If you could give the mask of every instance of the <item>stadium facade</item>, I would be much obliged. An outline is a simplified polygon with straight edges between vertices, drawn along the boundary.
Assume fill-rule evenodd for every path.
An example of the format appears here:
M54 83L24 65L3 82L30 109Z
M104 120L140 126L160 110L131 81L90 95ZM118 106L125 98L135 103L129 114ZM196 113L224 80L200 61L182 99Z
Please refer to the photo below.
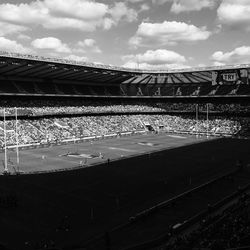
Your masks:
M194 68L178 70L154 71L150 71L110 66L58 59L47 58L35 56L0 52L0 95L5 96L40 96L89 97L148 98L179 99L183 98L192 100L213 99L241 100L249 99L250 93L250 64L240 65Z

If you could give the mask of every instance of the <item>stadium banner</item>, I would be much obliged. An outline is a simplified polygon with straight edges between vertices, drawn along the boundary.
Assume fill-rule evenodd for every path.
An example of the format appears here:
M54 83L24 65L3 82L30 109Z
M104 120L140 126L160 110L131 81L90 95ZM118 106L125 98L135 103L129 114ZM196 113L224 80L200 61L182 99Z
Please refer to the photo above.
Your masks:
M212 74L212 85L222 85L249 84L249 75L250 71L246 69L234 69L236 70L213 71Z
M143 96L157 97L164 96L181 96L183 95L182 91L184 87L185 86L168 86L164 85L148 86L143 86L137 85L139 86L125 86L127 87L122 86L122 92L124 93L128 96L134 96L138 97ZM192 90L192 93L190 93L190 95L198 89L199 86L197 86L197 89ZM187 92L187 90L184 91Z
M166 96L173 92L173 87L167 87L164 85L141 85L127 85L123 84L121 85L120 86L120 92L125 96L135 96L139 97L140 96L150 96L154 97L161 96ZM168 89L171 88L171 90Z

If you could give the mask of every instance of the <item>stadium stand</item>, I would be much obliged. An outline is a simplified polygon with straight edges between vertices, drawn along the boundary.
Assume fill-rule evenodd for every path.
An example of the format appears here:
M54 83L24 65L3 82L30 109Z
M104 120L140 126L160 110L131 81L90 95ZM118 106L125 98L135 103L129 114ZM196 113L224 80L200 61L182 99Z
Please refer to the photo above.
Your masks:
M250 69L250 65L241 65L195 68L181 70L155 71L135 69L131 70L120 67L88 63L56 58L49 58L5 52L0 52L0 148L2 152L5 148L5 135L7 147L12 148L17 144L17 137L21 149L29 145L41 145L46 147L50 145L73 142L77 140L104 138L109 135L120 137L122 133L136 134L137 132L150 133L187 134L209 136L232 137L245 136L250 134ZM190 246L200 248L223 249L242 246L250 243L246 236L249 232L249 197L246 196L237 204L216 218L208 218L210 227L205 220L198 231L194 232L185 238L178 238L174 244L164 246L163 249L189 249ZM214 236L220 234L220 239ZM228 74L232 80L228 81ZM17 111L17 122L15 116ZM111 165L110 160L106 161Z
M40 142L44 143L53 142L61 142L67 139L82 138L92 136L103 136L114 133L118 134L122 132L135 132L139 130L152 131L158 132L161 131L175 133L201 134L226 136L235 135L240 132L249 127L250 123L250 118L238 118L228 119L224 117L212 117L208 120L204 117L197 121L194 117L186 115L182 116L160 115L151 114L153 115L119 115L91 116L70 117L58 118L26 119L18 121L19 144L28 144ZM15 120L10 120L6 122L8 127L7 140L7 144L11 145L15 144ZM0 139L1 145L4 146L4 134L1 132ZM3 121L0 122L0 127L3 132Z
M70 98L61 100L56 98L52 100L50 99L38 99L34 98L30 99L22 99L12 97L14 98L8 99L1 98L0 103L0 115L3 115L3 109L5 109L6 115L9 116L14 115L16 107L18 110L18 115L36 116L43 115L72 114L81 114L106 113L110 114L115 113L135 113L160 112L164 113L176 111L181 112L195 112L196 108L196 103L190 103L168 102L158 101L154 102L150 101L120 100L104 100L72 99ZM250 112L250 105L247 103L227 103L223 104L217 103L209 103L209 112L212 113L216 112L221 113L236 113L245 114ZM199 103L199 112L207 112L207 104Z
M150 131L158 132L183 133L230 136L239 134L244 136L244 132L249 131L249 122L248 118L250 110L249 99L250 94L249 75L249 65L222 66L218 67L163 71L128 70L123 68L55 58L48 58L4 52L0 52L0 93L2 97L0 101L0 127L3 133L3 114L5 109L9 131L7 135L7 145L15 144L15 111L19 117L18 126L18 139L20 144L59 142L76 138L103 136L110 134L118 134L122 132ZM0 133L0 142L3 147L4 134Z
M211 215L204 219L200 222L200 226L189 234L182 237L177 237L174 242L161 247L157 248L158 250L179 249L209 249L214 250L245 249L249 249L250 243L249 233L250 233L249 228L250 220L249 216L250 208L250 203L249 194L246 193L235 203L220 213L215 215Z
M224 66L165 71L157 71L129 70L124 68L94 64L54 58L48 58L4 52L0 52L0 56L1 94L30 95L42 96L46 95L59 96L114 96L118 97L125 96L161 96L170 97L176 96L180 97L233 96L248 96L250 93L250 89L248 71L249 65ZM228 80L228 75L230 75L232 80Z
M99 100L93 97L130 96L166 96L178 98L224 97L229 98L242 95L242 99L250 93L250 86L245 78L240 78L241 73L247 65L230 68L234 71L236 82L221 84L225 68L217 67L208 70L204 68L191 70L163 72L130 71L121 68L77 62L59 59L43 58L34 56L6 53L2 51L0 72L1 92L2 98L0 102L1 116L3 120L3 108L11 131L15 131L15 109L16 107L18 116L22 118L19 122L19 142L23 144L53 142L76 138L83 138L87 136L104 136L111 133L132 132L139 130L162 131L177 133L196 133L214 135L235 135L247 129L249 122L245 116L249 115L250 107L248 102L238 102L218 103L211 99L201 102L187 99L186 103L174 100L170 102L159 100L113 99L105 99ZM10 131L7 135L8 146L14 144L14 134ZM199 120L194 116L199 102L198 112L202 115ZM210 70L216 70L217 84L212 83L214 72ZM88 96L93 98L74 98L72 96ZM242 116L235 118L229 116L236 114ZM209 119L205 116L205 112L210 112ZM3 146L3 132L0 138ZM78 82L84 80L84 85ZM20 99L13 96L20 95ZM57 99L60 95L64 99ZM0 126L4 126L2 120Z

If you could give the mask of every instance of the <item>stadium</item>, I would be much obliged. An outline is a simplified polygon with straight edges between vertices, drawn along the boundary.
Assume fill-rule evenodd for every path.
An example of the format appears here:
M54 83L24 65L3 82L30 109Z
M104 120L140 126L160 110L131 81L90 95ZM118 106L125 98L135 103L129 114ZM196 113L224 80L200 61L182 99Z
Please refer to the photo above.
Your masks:
M185 70L131 70L123 68L60 59L40 57L7 52L0 52L0 100L1 108L0 135L2 168L0 185L1 233L0 241L2 249L176 249L236 249L250 245L248 221L249 208L250 118L250 65L243 64L228 66L193 68ZM227 248L222 248L224 241L232 238Z

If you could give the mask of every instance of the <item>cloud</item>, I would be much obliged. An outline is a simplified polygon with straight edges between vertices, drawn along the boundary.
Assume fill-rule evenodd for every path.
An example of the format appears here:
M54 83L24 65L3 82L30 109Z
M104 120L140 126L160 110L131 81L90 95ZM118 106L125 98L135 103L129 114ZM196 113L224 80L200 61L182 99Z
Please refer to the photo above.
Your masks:
M143 22L140 24L136 33L129 41L129 43L132 47L147 46L157 46L170 45L174 45L179 42L192 42L204 40L208 39L211 34L211 32L207 30L205 26L200 28L195 26L191 24L188 24L184 22L168 21L164 21L163 23L149 23Z
M132 69L136 69L153 70L164 70L179 69L183 69L190 68L190 66L178 64L169 64L153 65L146 63L141 63L137 64L136 62L128 62L121 66L123 67Z
M205 8L209 8L211 9L215 7L217 0L179 0L173 0L173 3L171 7L171 12L175 13L177 14L181 12L198 11Z
M76 29L88 32L94 31L98 28L108 29L122 21L131 22L137 19L137 14L135 10L128 7L124 2L117 2L112 5L97 2L93 0L39 0L41 1L36 0L29 3L13 4L6 3L4 4L0 4L0 20L19 24L34 25L40 25L47 29Z
M24 26L13 24L5 22L1 22L0 20L0 36L3 36L11 34L20 33L28 30L28 28Z
M236 64L240 64L249 63L250 53L250 47L248 46L243 46L236 48L229 52L216 51L211 57L211 58L214 62L214 65Z
M110 14L115 23L118 23L121 19L125 20L129 22L133 22L133 21L137 20L137 13L134 9L130 8L123 2L116 2L112 8L109 11Z
M35 1L28 4L21 4L17 5L13 4L0 4L0 19L7 21L20 23L27 24L37 24L43 26L44 28L51 29L69 28L78 29L85 31L94 31L97 27L102 26L103 17L107 12L107 6L102 4L104 10L101 13L99 4L94 2L90 6L87 1L73 0L74 2L66 0L46 0L42 1ZM74 3L76 6L80 5L84 11L75 11L75 7ZM86 9L93 14L89 14L85 11Z
M170 10L172 12L176 14L178 14L182 12L199 11L205 8L207 8L211 9L215 7L219 1L220 0L152 0L152 2L153 4L162 5L168 2L171 3L172 3Z
M147 0L127 0L127 2L136 3L140 3L145 1L149 1Z
M53 50L59 53L70 53L71 51L67 44L62 43L62 42L60 39L52 37L48 37L44 38L38 39L33 40L31 44L34 48L39 49L46 49Z
M42 26L47 29L75 29L87 32L91 32L95 31L97 27L101 26L99 22L89 22L77 19L71 18L63 18L51 17L47 19L46 20L46 21L42 23Z
M75 0L44 0L44 4L49 10L51 14L55 13L60 15L60 14L77 18L85 20L95 20L102 19L104 15L108 12L108 6L102 3L94 2L95 1Z
M227 64L219 62L216 61L212 64L215 66L225 66Z
M31 49L25 47L21 44L15 41L16 40L11 40L4 37L0 37L0 47L2 51L6 51L19 53L30 54L33 52Z
M185 68L186 58L178 53L174 51L160 49L158 50L149 50L147 51L143 54L131 55L127 55L122 57L122 60L125 61L124 67L133 68L137 68L139 63L139 67L145 69L166 69L181 68Z
M71 54L71 55L64 57L64 59L76 61L85 61L83 62L88 61L88 58L84 56L79 56Z
M149 11L151 8L151 2L148 0L125 0L124 3L126 3L127 6L132 6L136 9L132 9L134 13L133 16L137 18L133 19L136 20L138 19L138 15L143 12Z
M44 37L46 38L41 38L33 40L30 44L35 48L41 50L49 50L46 52L50 55L54 56L58 56L58 53L73 53L73 57L71 54L71 57L76 59L77 58L82 60L87 57L78 55L83 54L87 52L101 53L102 52L98 46L97 45L95 40L89 38L78 42L71 47L70 48L68 44L64 43L59 39L55 37Z
M250 31L250 1L248 0L223 0L221 4L217 10L217 14L220 21L224 24L232 26L242 27L246 29L248 31Z
M142 12L150 10L150 6L147 4L142 4L140 7L139 13L140 12Z
M93 39L86 39L83 41L79 41L77 44L78 47L80 47L80 52L82 48L82 52L85 52L85 50L92 51L90 52L100 53L102 52L98 46L97 45L95 40Z
M18 5L12 4L1 4L0 7L0 18L3 20L14 22L18 22L27 24L28 23L34 22L36 23L40 21L44 21L47 16L48 18L48 10L42 2L32 2L29 4L23 4L23 3Z
M166 3L166 2L170 2L174 0L152 0L152 2L153 4L162 5Z

